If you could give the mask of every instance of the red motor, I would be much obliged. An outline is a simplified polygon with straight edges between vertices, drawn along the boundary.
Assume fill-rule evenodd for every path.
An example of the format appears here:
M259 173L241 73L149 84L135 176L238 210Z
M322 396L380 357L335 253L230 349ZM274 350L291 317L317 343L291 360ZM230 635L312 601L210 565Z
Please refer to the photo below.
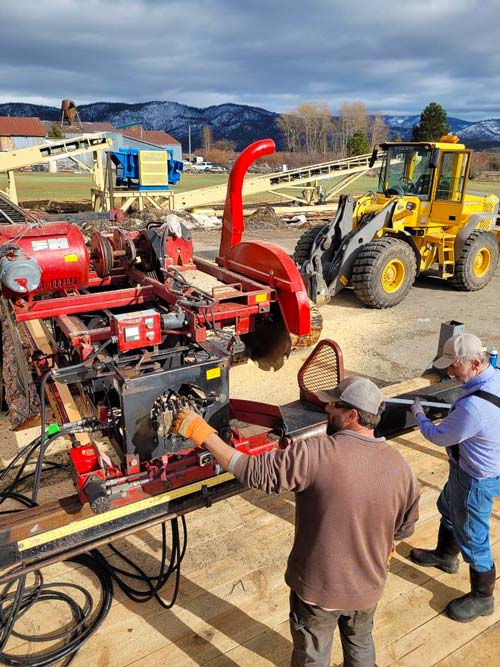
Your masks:
M84 238L79 228L67 222L52 222L37 226L23 225L0 225L0 280L3 290L17 295L46 294L68 290L75 290L87 286L89 281L89 255Z

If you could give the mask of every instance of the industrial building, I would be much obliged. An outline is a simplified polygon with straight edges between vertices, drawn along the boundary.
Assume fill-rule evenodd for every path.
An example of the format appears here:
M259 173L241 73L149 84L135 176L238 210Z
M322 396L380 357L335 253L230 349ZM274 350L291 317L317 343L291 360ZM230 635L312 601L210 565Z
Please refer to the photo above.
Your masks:
M107 122L81 122L62 126L56 121L49 121L25 117L0 117L0 151L10 151L42 144L53 135L56 128L60 129L63 136L69 138L80 136L84 134L104 133L112 142L113 150L117 151L123 148L135 148L148 150L159 149L172 149L174 159L182 161L182 144L169 134L161 130L157 131L143 130L142 128L122 130ZM81 157L81 160L90 166L92 162L92 155ZM60 165L71 166L69 162L65 164L62 160Z
M0 117L0 151L9 151L41 144L45 141L47 134L45 126L38 118L22 117Z

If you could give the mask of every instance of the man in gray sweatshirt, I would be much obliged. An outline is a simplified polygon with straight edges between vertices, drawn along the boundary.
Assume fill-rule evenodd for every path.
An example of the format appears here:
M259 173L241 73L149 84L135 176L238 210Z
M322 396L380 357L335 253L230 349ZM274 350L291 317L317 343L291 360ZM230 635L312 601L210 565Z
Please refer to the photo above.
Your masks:
M344 654L344 667L374 667L375 651L372 636L373 620L377 604L382 595L394 541L411 536L418 517L419 488L415 477L404 458L382 438L373 437L384 407L383 397L376 385L364 378L347 377L334 389L319 396L327 403L328 426L326 434L309 438L297 444L257 456L248 456L227 445L201 417L193 412L179 412L173 430L209 450L223 467L233 473L243 484L270 493L293 491L296 495L296 514L294 542L288 561L285 579L290 588L290 625L293 642L292 667L312 666L329 667L334 631L338 625Z

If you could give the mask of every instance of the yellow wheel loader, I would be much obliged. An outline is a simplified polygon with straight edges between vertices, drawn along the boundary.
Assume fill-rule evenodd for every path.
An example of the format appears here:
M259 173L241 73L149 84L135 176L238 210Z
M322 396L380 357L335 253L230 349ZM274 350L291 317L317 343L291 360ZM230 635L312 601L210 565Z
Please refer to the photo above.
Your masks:
M496 227L499 202L498 196L467 192L472 152L459 142L457 137L448 135L437 142L389 142L380 145L383 155L377 192L370 192L357 199L342 194L334 220L325 226L319 225L307 230L298 241L294 253L294 258L299 267L311 299L319 305L326 303L345 286L351 285L357 297L368 306L375 308L393 307L404 298L418 275L425 273L448 279L458 290L471 291L481 289L489 282L495 271L499 255L499 232ZM375 149L371 161L372 167L379 156Z

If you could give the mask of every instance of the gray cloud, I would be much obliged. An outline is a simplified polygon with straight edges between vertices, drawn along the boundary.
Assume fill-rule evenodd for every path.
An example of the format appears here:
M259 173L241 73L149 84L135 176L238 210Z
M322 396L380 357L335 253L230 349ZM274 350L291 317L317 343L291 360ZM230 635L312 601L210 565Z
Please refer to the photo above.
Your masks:
M497 46L498 4L493 0L422 0L413 4L392 0L313 0L299 4L275 0L113 0L2 0L0 7L0 102L21 101L58 105L62 98L70 97L77 102L170 100L199 107L226 102L248 103L282 113L305 101L326 102L334 114L345 101L362 100L371 112L418 114L431 100L442 104L450 115L472 120L500 116L500 51Z

